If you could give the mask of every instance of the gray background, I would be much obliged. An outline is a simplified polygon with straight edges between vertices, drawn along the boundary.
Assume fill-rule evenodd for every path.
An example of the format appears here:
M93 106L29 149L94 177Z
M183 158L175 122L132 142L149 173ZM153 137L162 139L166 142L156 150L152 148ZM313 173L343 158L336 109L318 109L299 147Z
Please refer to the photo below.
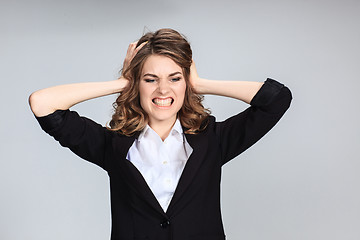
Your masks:
M139 38L144 31L167 27L175 28L186 35L191 43L200 76L212 79L262 81L269 77L277 79L291 88L294 98L290 109L276 127L257 144L224 167L222 186L222 208L227 239L245 239L249 240L280 239L309 240L327 239L360 240L360 180L359 169L360 118L358 102L360 67L360 4L358 0L268 1L142 1L37 1L1 0L0 7L1 124L0 131L0 239L8 240L89 239L109 239L110 229L109 191L107 174L99 168L80 159L41 131L27 104L27 97L35 90L55 85L76 82L112 80L116 77L129 43ZM104 125L110 118L115 95L78 104L74 109ZM246 104L222 97L206 96L205 103L220 121L246 108Z

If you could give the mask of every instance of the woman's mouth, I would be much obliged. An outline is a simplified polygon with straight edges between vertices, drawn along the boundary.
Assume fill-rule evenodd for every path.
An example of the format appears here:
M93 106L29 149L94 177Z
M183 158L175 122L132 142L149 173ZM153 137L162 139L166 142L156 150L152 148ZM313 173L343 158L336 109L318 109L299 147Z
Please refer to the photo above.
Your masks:
M172 106L170 105L174 102L173 98L169 97L167 98L156 98L152 99L152 102L156 105L160 107L167 107Z

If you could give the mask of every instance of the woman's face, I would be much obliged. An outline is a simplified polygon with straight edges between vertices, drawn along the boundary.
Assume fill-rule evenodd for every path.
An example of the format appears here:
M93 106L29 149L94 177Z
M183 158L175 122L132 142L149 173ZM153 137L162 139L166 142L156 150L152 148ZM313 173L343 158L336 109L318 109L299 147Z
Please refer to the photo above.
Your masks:
M186 86L186 82L183 75L182 68L178 65L170 58L160 55L150 55L144 63L140 79L139 87L140 97L140 103L142 108L149 115L149 125L162 123L171 124L175 122L177 115L183 104L185 95Z

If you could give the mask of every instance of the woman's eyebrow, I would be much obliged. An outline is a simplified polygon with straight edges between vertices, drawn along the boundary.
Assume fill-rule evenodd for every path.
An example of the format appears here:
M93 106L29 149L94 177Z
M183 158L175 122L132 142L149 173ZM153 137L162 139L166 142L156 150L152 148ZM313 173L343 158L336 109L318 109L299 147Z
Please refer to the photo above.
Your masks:
M143 75L143 77L150 76L148 77L158 78L158 76L154 74L148 73L147 73Z
M176 72L169 74L169 77L179 74L183 74L180 72Z
M143 77L150 76L148 77L159 78L157 75L151 73L147 73L143 75ZM170 74L167 76L171 77L178 74L183 74L180 72L175 72Z

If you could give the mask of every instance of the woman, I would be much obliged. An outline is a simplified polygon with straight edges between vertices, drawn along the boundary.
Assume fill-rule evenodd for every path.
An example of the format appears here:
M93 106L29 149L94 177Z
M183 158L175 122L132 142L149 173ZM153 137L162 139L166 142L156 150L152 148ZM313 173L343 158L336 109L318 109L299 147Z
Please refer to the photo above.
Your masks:
M112 221L111 239L138 239L221 240L225 239L220 208L220 189L221 167L256 142L274 126L288 108L292 97L288 88L274 80L268 79L264 82L217 81L200 78L193 63L190 45L182 35L172 29L161 29L156 32L146 34L136 43L130 44L124 63L122 76L117 80L105 82L83 83L58 86L36 91L29 98L31 108L42 128L56 139L62 146L70 148L75 154L101 167L107 171L110 181ZM80 102L115 93L121 93L114 104L115 110L109 127L103 127L89 119L81 116L68 108ZM201 104L201 94L213 94L235 98L250 104L248 109L222 122L217 122Z

